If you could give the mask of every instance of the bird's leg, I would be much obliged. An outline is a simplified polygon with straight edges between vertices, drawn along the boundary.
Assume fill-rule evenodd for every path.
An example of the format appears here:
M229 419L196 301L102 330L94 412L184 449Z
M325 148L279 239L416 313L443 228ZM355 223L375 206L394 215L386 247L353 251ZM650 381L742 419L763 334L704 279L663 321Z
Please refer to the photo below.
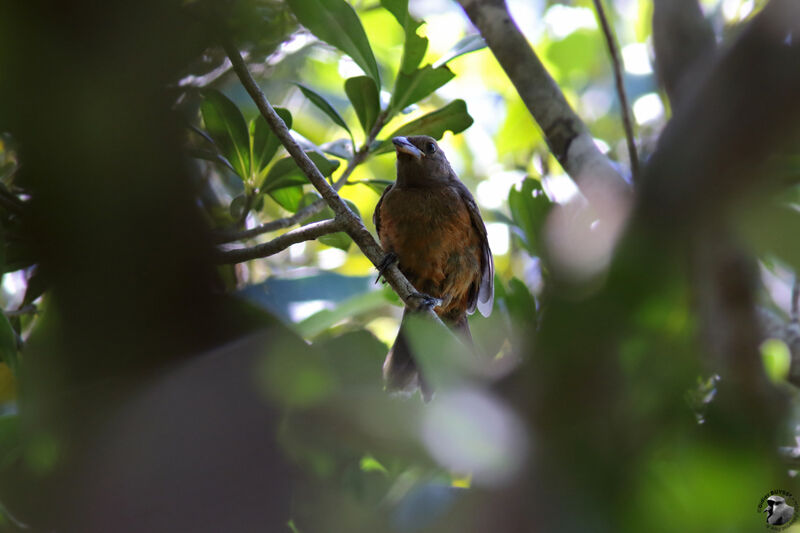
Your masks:
M398 256L393 252L389 252L384 255L384 257L376 267L378 271L378 275L375 281L376 284L381 278L386 270L393 264L397 262Z
M443 302L442 299L436 298L426 294L418 292L411 294L412 298L419 300L419 303L417 307L418 310L429 309L442 305Z

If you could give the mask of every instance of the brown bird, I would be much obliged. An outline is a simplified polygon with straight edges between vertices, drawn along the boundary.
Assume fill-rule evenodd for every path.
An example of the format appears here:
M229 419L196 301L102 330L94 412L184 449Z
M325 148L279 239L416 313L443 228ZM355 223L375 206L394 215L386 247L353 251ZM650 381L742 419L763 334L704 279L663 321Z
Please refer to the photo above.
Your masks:
M428 305L435 305L434 310L445 323L471 344L471 338L467 317L477 308L486 317L492 310L494 266L485 226L473 196L457 176L434 139L426 135L393 138L397 156L397 178L395 183L386 188L375 209L373 219L382 245L387 255L379 267L380 272L396 260L400 270L421 294ZM420 375L402 325L382 367L388 390L412 390L419 385L426 400L430 397L431 389ZM403 315L403 322L411 311L407 306Z

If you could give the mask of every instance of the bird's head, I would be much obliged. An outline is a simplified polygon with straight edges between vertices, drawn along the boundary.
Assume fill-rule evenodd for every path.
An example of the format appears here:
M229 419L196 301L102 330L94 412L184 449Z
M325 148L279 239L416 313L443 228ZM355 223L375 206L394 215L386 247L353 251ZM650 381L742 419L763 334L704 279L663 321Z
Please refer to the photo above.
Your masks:
M397 155L398 184L402 186L423 187L431 185L448 183L456 178L443 152L432 137L419 135L421 136L396 137L392 139Z

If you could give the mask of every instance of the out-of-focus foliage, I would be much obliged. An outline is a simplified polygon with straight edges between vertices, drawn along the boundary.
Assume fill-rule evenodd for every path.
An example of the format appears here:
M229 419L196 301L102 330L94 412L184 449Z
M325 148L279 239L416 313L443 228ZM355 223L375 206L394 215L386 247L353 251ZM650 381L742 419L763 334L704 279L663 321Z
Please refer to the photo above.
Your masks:
M699 325L683 268L649 242L640 252L650 258L623 258L591 286L558 291L550 276L545 239L546 224L557 205L580 201L580 193L549 152L542 135L492 55L455 3L385 0L376 3L318 0L204 2L187 0L181 8L205 21L218 14L220 35L239 46L275 110L321 172L372 230L371 215L382 191L395 177L392 136L424 134L437 138L457 173L474 193L485 220L496 267L494 308L490 317L470 316L475 354L430 323L412 324L410 339L437 394L432 403L386 396L381 386L381 364L398 330L402 304L345 233L335 233L241 265L216 267L215 298L223 291L235 301L215 316L239 337L256 330L268 332L261 348L249 351L241 374L275 416L263 418L277 440L276 464L286 460L295 478L281 485L290 500L287 531L478 531L475 525L502 514L504 491L516 491L513 498L547 498L549 489L519 475L537 470L558 477L581 513L563 526L565 531L750 531L762 526L762 516L751 512L775 479L788 479L774 456L754 453L741 418L723 412L724 427L702 432L714 409L718 379L697 345ZM183 124L183 159L191 171L199 208L214 233L237 231L293 215L320 199L227 67L216 40L188 60L168 89L178 91L173 111ZM53 348L62 320L30 240L22 213L33 192L16 174L25 161L11 133L0 138L0 259L3 269L0 327L0 473L14 466L36 481L56 470L70 443L51 427L21 430L22 392L38 398L35 381L21 392L18 381L26 366L26 342L39 336L38 354ZM627 150L605 44L589 0L567 1L509 2L513 16L608 157L627 165ZM741 237L760 261L763 305L785 316L790 312L792 279L800 264L797 246L800 162L793 153L778 162L787 181L772 205L744 206L736 215ZM651 2L644 0L604 1L620 39L626 84L645 161L669 116L669 105L654 79L650 29ZM702 3L720 39L727 38L763 6L763 1L709 0ZM765 371L781 390L789 390L786 344L770 340L761 347ZM0 498L0 529L30 515L13 516ZM281 230L241 241L251 246L277 236ZM300 224L333 218L327 207ZM122 345L139 334L118 325ZM54 378L80 383L81 369ZM110 227L119 208L111 206L102 220ZM538 465L539 453L564 463ZM154 334L170 351L174 339ZM796 418L785 417L787 440ZM145 324L150 311L136 309ZM595 355L612 352L611 362ZM574 302L589 302L577 313Z

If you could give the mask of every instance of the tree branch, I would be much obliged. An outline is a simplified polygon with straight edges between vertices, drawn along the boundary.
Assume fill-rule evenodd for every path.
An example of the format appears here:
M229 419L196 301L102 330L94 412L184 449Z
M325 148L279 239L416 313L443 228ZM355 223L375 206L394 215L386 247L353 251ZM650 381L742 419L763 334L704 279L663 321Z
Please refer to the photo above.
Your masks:
M214 240L217 245L255 237L262 234L293 226L322 211L326 205L325 200L321 199L299 210L293 215L267 222L246 230L224 230L215 232ZM345 185L355 169L367 159L370 147L385 123L387 117L384 111L378 117L372 129L361 147L355 154L342 174L334 183L333 188L338 191Z
M362 220L352 212L333 187L331 187L314 164L292 137L282 119L278 116L249 72L238 50L229 43L225 43L225 49L240 80L270 127L300 168L333 211L336 220L371 262L376 266L381 262L385 255L383 251L364 225ZM397 267L396 264L392 264L382 272L384 278L409 308L415 309L419 307L418 292ZM427 314L439 320L431 308ZM343 185L345 181L340 180Z
M221 251L217 252L216 260L217 264L233 264L273 255L284 250L293 244L316 239L324 235L342 231L342 224L334 218L309 224L283 234L268 242L251 247Z
M567 173L573 178L583 194L598 212L601 218L607 217L612 219L620 217L620 204L627 202L631 192L626 180L596 146L592 136L587 127L571 108L562 92L511 18L504 0L458 0L462 7L483 38L506 73L531 114L542 129L549 147Z
M599 19L605 37L612 63L617 91L620 102L622 119L625 132L631 168L631 173L635 184L639 179L639 163L638 152L636 146L633 125L631 118L629 103L624 85L622 70L617 41L614 32L607 19L602 0L594 0L597 15Z

